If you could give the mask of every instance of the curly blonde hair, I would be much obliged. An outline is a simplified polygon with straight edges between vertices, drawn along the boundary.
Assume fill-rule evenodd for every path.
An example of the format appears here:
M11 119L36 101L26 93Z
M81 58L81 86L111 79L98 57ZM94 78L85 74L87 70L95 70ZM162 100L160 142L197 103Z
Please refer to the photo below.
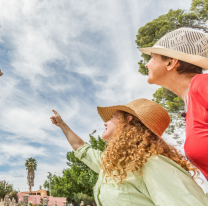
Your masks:
M106 177L112 177L115 181L119 183L123 181L126 177L128 172L132 172L137 171L141 176L142 174L141 167L146 163L148 158L155 155L162 155L174 161L175 162L191 174L190 171L194 172L192 177L199 175L199 170L187 161L186 157L178 152L174 147L169 145L162 139L157 136L152 132L137 118L128 113L122 111L118 111L118 120L119 122L116 130L113 134L112 139L108 144L106 148L102 157L101 167L103 171L106 175ZM128 116L132 116L134 118L128 122L127 119Z

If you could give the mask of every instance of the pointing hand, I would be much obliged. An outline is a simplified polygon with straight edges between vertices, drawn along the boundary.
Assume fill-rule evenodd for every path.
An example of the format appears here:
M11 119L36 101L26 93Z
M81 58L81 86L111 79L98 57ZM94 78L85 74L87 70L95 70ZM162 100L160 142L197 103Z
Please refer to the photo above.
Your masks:
M60 126L63 122L63 121L60 115L54 110L51 110L54 112L55 116L50 117L51 121L52 121L52 123L59 127L60 127Z

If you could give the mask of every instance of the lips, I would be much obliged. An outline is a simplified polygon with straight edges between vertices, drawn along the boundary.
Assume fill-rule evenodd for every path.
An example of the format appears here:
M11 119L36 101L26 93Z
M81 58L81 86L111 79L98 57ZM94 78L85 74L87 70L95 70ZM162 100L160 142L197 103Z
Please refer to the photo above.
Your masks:
M150 73L151 73L149 69L148 70L148 75L150 75Z
M104 134L106 132L107 128L106 127L103 133Z

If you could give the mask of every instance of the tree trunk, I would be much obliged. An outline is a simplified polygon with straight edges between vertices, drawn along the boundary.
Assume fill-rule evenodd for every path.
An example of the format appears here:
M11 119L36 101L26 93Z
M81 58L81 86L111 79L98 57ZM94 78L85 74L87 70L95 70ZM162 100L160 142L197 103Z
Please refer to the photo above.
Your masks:
M28 169L28 174L27 179L29 187L30 194L31 194L32 188L33 185L34 187L34 182L35 174L33 169Z

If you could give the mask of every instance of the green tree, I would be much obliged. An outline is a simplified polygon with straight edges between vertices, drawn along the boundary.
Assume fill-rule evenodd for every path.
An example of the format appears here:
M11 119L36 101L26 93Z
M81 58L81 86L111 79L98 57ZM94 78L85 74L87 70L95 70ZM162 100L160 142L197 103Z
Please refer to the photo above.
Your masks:
M194 12L195 14L198 18L199 19L203 22L201 23L205 22L204 23L208 20L208 0L192 0L192 2L191 6L190 11Z
M81 193L87 195L90 199L94 199L93 194L93 188L97 180L98 176L98 174L96 173L87 166L81 161L77 158L75 156L74 151L71 151L67 153L67 160L68 160L67 164L70 168L63 170L63 175L62 177L55 175L52 176L50 180L51 186L51 194L52 196L61 197L67 197L67 201L69 202L73 202L74 206L76 204L77 198L76 194ZM90 134L90 140L89 142L92 147L93 148L102 151L105 149L106 142L103 141L101 137L96 138ZM44 188L48 188L49 184L49 180L46 180L44 184Z
M85 205L94 205L92 204L96 205L95 204L94 198L90 197L85 194L81 193L76 193L78 194L74 194L74 199L75 205L80 205L80 202L83 201Z
M10 185L8 181L7 183L4 179L3 181L0 181L0 198L4 198L5 196L10 194L13 190L13 186L11 183Z
M52 172L51 174L50 171L48 177L47 175L48 180L45 181L43 187L49 191L50 189L50 185L51 181L53 178ZM50 193L50 195L51 195L51 194Z
M32 158L29 158L27 159L25 164L26 168L27 171L28 169L27 182L28 180L29 190L31 194L32 186L34 186L34 184L35 172L34 172L37 168L37 163L35 159L31 157Z
M153 95L153 100L165 108L168 113L169 113L171 120L169 127L167 128L165 132L170 135L173 135L174 140L175 139L179 139L184 130L185 125L184 118L181 117L181 114L184 110L184 103L182 99L175 94L169 90L163 87L160 87ZM177 140L178 145L182 145L183 141L181 140Z
M190 11L180 10L182 9L175 10L171 10L166 14L160 16L139 29L135 41L138 47L139 48L150 47L154 45L159 39L167 33L181 27L189 27L199 29L208 32L208 28L206 24L208 19L208 0L193 0L191 6ZM180 114L184 109L184 103L181 98L177 97L174 93L165 88L161 87L153 95L153 100L161 105L168 111L171 118L171 123L166 132L168 134L172 134L174 139L178 139L184 130L184 118L182 118ZM138 62L139 66L139 72L143 75L148 75L148 69L144 67L150 59L150 55L143 54L141 55L142 59ZM184 142L177 140L178 144L182 144Z
M10 199L14 198L17 202L18 200L17 194L18 192L14 190L10 192L9 195Z

